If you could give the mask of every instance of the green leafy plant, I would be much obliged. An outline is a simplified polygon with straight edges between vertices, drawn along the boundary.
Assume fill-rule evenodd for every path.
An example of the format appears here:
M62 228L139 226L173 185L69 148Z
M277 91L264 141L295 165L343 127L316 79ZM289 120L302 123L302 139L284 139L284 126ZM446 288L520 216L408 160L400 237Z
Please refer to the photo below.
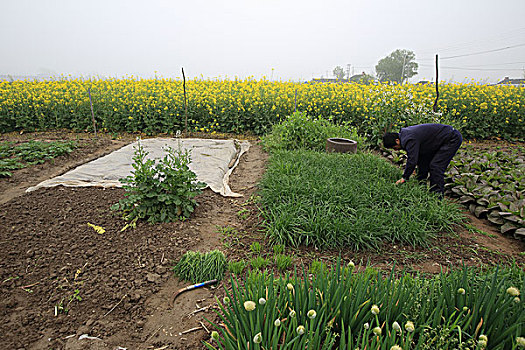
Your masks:
M75 288L74 292L66 297L61 298L61 299L55 306L55 316L56 316L61 313L66 314L68 314L70 310L70 307L73 302L80 302L82 301L82 297L80 295L80 290Z
M221 234L221 239L222 243L226 248L230 248L235 245L239 245L240 243L240 239L238 230L234 227L230 226L221 226L217 225L216 228L217 232Z
M276 244L272 247L274 254L283 254L285 249L285 246L281 244Z
M240 260L238 261L229 261L228 264L228 272L229 270L232 274L239 275L243 272L246 266L246 262L244 260Z
M520 146L489 148L481 146L473 146L467 143L460 150L449 166L448 173L450 179L446 186L449 194L458 198L459 202L467 206L472 213L478 217L487 219L492 223L499 226L502 233L510 233L519 228L525 228L525 202L522 197L525 192L525 148Z
M278 270L283 271L287 269L291 266L292 262L292 258L289 256L282 254L276 254L274 257L274 261L276 266Z
M261 253L262 248L260 243L258 242L252 242L254 243L250 244L250 249L252 253L257 254L257 255Z
M203 182L198 182L196 174L189 169L188 165L191 161L189 151L178 149L167 148L165 157L157 162L152 159L145 159L148 154L139 141L135 149L132 175L120 180L124 184L125 198L113 205L110 209L122 211L126 220L144 219L151 223L162 222L170 222L189 217L197 205L194 197L198 195L205 186Z
M260 256L256 256L258 257L252 258L249 262L249 263L253 269L257 269L258 270L267 266L268 266L269 262L268 259L264 258Z
M214 279L221 280L223 279L224 273L226 266L226 259L223 253L217 249L203 254L199 252L189 251L185 253L174 267L173 270L176 276L187 281L194 283L198 283Z
M249 216L250 212L249 209L245 208L241 208L237 213L238 217L242 220L246 220Z
M358 147L363 145L363 140L357 133L357 129L346 124L336 125L329 120L322 117L314 118L308 115L304 112L295 112L280 123L274 125L271 132L263 138L263 144L267 150L285 150L306 149L319 151L324 150L327 139L332 137L347 138L358 142Z
M328 268L327 268L326 264L321 261L317 260L313 260L310 265L309 270L310 273L314 275L316 275L320 273L326 273Z

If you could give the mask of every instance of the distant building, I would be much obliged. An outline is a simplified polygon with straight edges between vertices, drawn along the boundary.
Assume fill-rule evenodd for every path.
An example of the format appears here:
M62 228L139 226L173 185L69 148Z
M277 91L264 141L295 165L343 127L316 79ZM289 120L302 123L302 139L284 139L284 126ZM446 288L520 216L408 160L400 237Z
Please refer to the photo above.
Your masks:
M315 79L315 78L310 81L312 83L364 83L366 84L375 82L375 79L371 76L363 72L362 74L353 75L353 76L348 79L326 78Z
M33 76L26 75L28 76L22 75L0 75L0 81L6 81L10 82L17 81L26 81L24 80L33 81L40 81L51 80L54 78L53 77L46 75L31 75Z
M433 85L434 83L435 82L423 80L418 82L415 84L424 85Z
M509 77L505 77L504 79L496 84L494 85L504 85L517 86L524 87L525 85L525 79L518 78L516 79L510 79Z
M318 79L314 78L309 82L314 83L347 83L348 81L348 79L342 79L342 80L334 78L320 78Z

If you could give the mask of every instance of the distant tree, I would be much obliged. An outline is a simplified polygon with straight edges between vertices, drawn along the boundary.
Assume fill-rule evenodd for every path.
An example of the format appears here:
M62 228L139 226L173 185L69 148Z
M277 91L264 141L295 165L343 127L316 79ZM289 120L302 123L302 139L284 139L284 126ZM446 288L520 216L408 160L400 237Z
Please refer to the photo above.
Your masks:
M378 79L381 81L390 81L402 83L407 79L417 74L418 65L415 61L415 53L409 50L397 49L386 57L381 59L375 67Z
M342 67L338 66L336 67L335 67L333 71L333 75L339 80L343 80L345 75L345 73Z

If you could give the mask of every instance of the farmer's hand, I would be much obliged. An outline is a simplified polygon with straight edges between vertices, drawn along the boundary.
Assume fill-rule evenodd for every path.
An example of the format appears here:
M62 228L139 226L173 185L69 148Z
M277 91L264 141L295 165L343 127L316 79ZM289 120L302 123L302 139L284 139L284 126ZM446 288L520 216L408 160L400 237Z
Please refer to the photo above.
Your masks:
M406 182L404 178L399 179L401 180L396 181L396 185L399 184L405 183Z

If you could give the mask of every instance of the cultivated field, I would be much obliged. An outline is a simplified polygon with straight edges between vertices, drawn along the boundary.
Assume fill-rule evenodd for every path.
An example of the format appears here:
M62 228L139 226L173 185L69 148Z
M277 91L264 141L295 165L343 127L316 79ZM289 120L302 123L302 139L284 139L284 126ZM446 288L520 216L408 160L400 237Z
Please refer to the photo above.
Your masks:
M525 244L520 240L524 227L525 196L524 157L523 89L471 85L442 87L441 116L428 112L433 100L431 87L345 84L317 85L252 81L189 81L188 86L188 131L183 137L248 138L252 145L230 177L230 188L244 197L227 199L207 189L202 192L193 180L182 154L175 155L168 167L157 167L135 154L135 173L129 180L130 187L118 189L54 187L24 194L26 188L150 134L184 132L185 116L181 80L127 80L0 83L0 190L0 322L2 348L112 349L119 346L130 349L237 348L344 349L516 349L525 342L525 307L521 294L525 289ZM396 184L405 155L376 147L383 130L426 121L448 122L460 128L466 140L448 171L447 197L441 201L421 183ZM360 142L356 154L328 154L323 149L327 137L348 137ZM181 287L216 277L218 283L181 294L173 303L173 296ZM92 127L88 88L91 94L100 134L72 133Z

